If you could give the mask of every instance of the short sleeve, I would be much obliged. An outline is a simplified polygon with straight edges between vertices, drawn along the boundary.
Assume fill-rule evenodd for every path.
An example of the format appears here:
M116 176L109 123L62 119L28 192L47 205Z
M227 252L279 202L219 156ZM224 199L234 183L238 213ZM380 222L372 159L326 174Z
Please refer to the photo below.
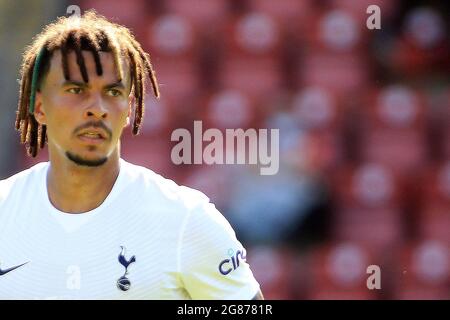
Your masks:
M192 209L186 220L181 232L178 255L178 261L179 275L186 291L192 299L201 300L213 299L218 300L241 300L252 299L261 288L253 275L249 265L246 261L246 250L237 239L234 231L227 220L211 203L205 201Z

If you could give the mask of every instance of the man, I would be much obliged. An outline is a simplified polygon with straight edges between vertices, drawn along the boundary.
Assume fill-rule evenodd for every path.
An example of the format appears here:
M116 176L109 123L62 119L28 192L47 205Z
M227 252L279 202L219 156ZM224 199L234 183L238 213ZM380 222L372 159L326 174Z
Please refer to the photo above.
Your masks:
M24 54L19 104L16 125L30 155L34 157L47 141L50 162L39 164L0 183L0 299L210 299L263 299L259 286L246 262L246 253L229 224L201 192L174 183L145 168L133 165L120 158L120 137L123 129L128 126L133 112L133 133L137 135L143 116L146 81L149 76L155 96L159 96L158 84L148 56L126 28L112 23L91 11L78 18L60 18L42 31Z

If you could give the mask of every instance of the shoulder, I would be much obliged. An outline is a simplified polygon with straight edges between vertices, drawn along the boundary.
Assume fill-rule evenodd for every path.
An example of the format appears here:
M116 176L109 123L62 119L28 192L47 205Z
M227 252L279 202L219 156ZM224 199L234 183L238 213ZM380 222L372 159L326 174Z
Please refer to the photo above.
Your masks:
M48 162L42 162L26 170L20 172L6 179L0 181L0 205L6 201L9 197L14 195L17 192L21 193L24 188L30 186L42 173L48 166Z
M147 168L129 163L123 160L121 162L121 170L124 170L124 175L129 183L132 183L132 189L134 189L147 199L152 201L154 204L165 205L171 204L183 207L189 211L195 208L203 205L209 203L209 199L205 194L198 190L185 186L179 185L174 181L163 176Z

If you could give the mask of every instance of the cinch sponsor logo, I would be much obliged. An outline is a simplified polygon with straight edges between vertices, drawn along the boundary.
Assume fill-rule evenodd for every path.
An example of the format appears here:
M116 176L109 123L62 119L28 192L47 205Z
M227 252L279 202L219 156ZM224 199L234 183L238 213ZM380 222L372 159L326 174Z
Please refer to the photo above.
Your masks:
M240 260L245 261L246 259L246 255L245 250L237 250L235 254L234 253L232 249L229 250L230 258L222 261L219 265L219 270L221 274L226 275L227 275L238 268L240 264Z

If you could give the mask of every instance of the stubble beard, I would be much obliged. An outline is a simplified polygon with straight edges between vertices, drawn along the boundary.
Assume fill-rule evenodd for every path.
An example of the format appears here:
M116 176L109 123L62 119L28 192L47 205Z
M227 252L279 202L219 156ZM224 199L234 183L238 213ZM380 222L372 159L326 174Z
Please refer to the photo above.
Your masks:
M81 156L74 154L69 151L66 151L66 157L70 160L76 164L80 166L91 167L98 167L103 165L108 161L107 157L91 160L83 158Z

